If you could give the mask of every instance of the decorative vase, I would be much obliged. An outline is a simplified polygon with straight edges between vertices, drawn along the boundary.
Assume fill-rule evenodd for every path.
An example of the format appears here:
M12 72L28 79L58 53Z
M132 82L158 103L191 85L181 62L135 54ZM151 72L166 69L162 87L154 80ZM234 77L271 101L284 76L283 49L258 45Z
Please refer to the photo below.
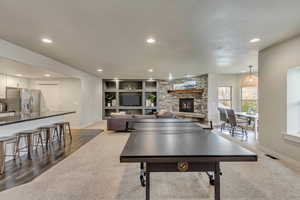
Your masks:
M150 107L151 106L151 102L148 98L146 101L146 107Z
M116 99L113 99L112 102L112 106L116 106Z

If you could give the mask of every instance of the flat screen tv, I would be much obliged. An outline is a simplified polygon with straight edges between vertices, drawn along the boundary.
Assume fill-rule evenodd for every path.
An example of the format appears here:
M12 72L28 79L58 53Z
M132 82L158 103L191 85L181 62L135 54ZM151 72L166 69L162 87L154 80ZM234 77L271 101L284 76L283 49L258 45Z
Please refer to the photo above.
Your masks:
M141 100L141 96L139 95L120 95L120 106L142 106Z

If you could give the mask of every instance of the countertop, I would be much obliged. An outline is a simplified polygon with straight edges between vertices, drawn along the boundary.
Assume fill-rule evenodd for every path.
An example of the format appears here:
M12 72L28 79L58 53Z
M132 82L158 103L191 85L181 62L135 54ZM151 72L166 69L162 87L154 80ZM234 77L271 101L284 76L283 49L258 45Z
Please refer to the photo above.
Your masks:
M0 117L0 126L8 125L16 123L20 123L22 122L36 120L41 119L58 116L70 114L77 113L74 111L49 111L51 112L46 112L36 113L26 114L16 113L14 116Z
M3 114L6 113L15 113L15 111L3 111L5 112L0 112L0 114L3 113Z

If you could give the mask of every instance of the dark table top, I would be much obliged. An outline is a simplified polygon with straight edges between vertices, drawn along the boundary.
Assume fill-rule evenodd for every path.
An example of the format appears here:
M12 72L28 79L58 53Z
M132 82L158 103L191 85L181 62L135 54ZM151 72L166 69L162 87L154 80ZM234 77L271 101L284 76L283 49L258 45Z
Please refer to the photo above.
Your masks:
M26 114L16 113L14 116L0 117L0 126L9 125L11 124L34 120L41 119L58 116L70 114L77 113L74 111L54 111L50 112L46 112L38 113Z
M159 119L145 119L135 120L135 123L190 123L197 122L197 121L189 119L172 118L171 119L167 118L168 119L161 118L157 118Z
M121 154L120 159L121 162L167 162L190 161L200 162L217 161L256 161L258 156L254 153L222 137L208 131L201 129L194 129L192 123L182 124L180 128L177 123L166 123L167 126L162 126L159 124L150 124L146 123L142 124L140 123L134 125L141 126L147 126L148 125L147 130L143 130L139 129L131 134ZM190 124L193 128L188 128ZM150 130L152 125L152 131Z
M167 122L169 123L138 123L134 124L134 129L137 131L151 131L158 130L156 131L168 130L181 131L194 129L192 130L202 130L202 128L196 124L192 123L171 123Z

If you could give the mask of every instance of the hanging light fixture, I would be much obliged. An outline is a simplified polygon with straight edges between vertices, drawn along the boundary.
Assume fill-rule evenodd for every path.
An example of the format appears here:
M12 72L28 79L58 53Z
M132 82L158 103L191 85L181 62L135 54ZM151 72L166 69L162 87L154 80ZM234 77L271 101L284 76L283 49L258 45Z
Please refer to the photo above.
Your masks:
M250 69L249 74L244 77L241 81L241 86L244 87L258 87L258 77L254 74L252 68L253 70L253 66L250 65L249 68Z

